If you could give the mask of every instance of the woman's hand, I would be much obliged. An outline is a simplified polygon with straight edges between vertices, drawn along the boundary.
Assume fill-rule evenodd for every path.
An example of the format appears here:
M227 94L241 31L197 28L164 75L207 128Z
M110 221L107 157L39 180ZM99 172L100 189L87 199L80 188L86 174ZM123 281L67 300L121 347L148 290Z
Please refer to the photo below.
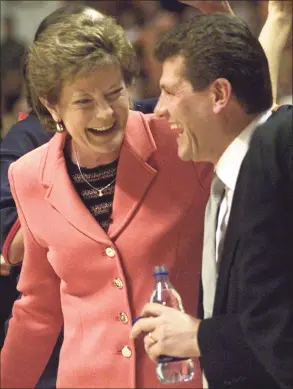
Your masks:
M273 95L273 105L276 105L277 101L277 96L280 69L285 46L288 39L292 24L292 0L272 0L268 2L268 15L259 37L259 40L264 50L268 60L270 71Z
M3 257L1 253L0 256L0 272L1 276L9 276L10 272L10 270L11 266L5 262L4 258Z
M200 1L194 0L177 0L182 3L198 9L204 13L213 13L218 12L234 14L227 0L223 1L213 0L212 1L206 0Z
M292 7L293 1L291 0L270 0L268 3L268 13L274 15L278 17L283 17L287 19L291 19L291 23L292 21Z

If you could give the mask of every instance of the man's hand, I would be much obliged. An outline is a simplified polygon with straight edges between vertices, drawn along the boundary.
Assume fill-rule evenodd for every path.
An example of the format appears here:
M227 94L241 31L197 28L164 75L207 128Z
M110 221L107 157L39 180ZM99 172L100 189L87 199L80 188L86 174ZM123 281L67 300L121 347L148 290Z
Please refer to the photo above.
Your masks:
M204 13L213 13L218 12L234 14L230 6L228 1L223 1L215 0L211 1L207 0L200 1L194 0L177 0L182 3L198 9Z
M151 303L146 305L143 309L141 314L142 318L135 323L132 329L131 338L135 339L143 332L148 334L144 338L145 349L151 359L155 362L160 355L165 355L177 357L196 357L200 356L200 353L197 340L197 336L200 320L172 308L166 307L160 304Z
M1 253L0 256L0 272L1 276L9 276L10 272L10 270L11 266L5 262L4 258L3 257Z

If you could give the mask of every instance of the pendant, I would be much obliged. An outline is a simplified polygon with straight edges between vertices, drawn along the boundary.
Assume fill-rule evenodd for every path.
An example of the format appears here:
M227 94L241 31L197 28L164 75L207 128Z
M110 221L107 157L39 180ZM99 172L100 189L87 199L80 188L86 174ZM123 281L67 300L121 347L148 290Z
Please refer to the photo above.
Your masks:
M98 197L103 197L103 195L102 190L98 190Z

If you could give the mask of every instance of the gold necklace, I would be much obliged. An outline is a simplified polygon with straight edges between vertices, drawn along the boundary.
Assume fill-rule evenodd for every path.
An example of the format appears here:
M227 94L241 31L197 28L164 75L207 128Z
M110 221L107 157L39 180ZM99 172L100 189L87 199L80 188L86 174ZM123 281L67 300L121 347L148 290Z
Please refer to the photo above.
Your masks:
M78 158L78 154L75 146L73 142L72 143L74 149L77 165L79 172L81 176L84 181L85 182L93 189L98 193L98 197L103 197L103 191L105 190L113 184L116 180L116 178L107 185L104 187L99 189L95 187L86 179L81 171L81 170Z

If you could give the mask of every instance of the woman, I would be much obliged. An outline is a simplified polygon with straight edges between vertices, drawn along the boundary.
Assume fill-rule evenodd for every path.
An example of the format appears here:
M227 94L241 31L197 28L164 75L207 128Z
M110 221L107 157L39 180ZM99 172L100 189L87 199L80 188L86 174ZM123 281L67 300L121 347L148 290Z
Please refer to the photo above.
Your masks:
M210 166L182 162L178 159L176 141L165 122L129 110L129 87L137 71L134 53L123 32L112 19L82 14L64 17L62 22L48 27L34 44L28 56L27 71L33 107L46 127L58 132L49 143L33 151L11 165L9 176L21 223L25 242L25 255L18 289L24 294L15 304L1 358L2 388L34 387L48 359L64 320L64 340L60 355L57 387L162 387L156 378L154 366L147 358L142 343L135 346L129 337L132 322L152 293L152 268L159 263L165 263L169 268L171 279L181 294L188 313L196 315L196 294L201 254L203 214L208 192ZM197 366L196 380L183 385L189 387L201 386L201 375Z
M9 253L8 260L12 263L18 263L22 261L24 250L21 229L17 230L19 222L14 201L12 197L8 180L8 169L10 164L21 156L50 140L55 133L45 131L39 120L33 110L28 88L27 88L27 102L30 109L30 114L23 120L14 125L1 144L1 218L0 238L1 244L1 251L4 257ZM0 333L1 341L1 349L4 342L4 323L11 313L12 305L17 297L16 284L21 266L13 267L9 270L9 265L5 263L1 262L1 277L0 281L1 293L5 297L1 304L1 311L3 315L1 322L3 328ZM75 2L66 5L58 9L50 14L42 21L35 34L34 41L37 41L39 36L44 32L47 27L63 20L64 16L83 13L96 13L97 16L104 17L96 10ZM56 387L56 380L60 348L62 343L63 335L61 334L52 353L51 357L36 387L49 389ZM146 100L133 102L133 109L145 112L152 112L156 99L150 99ZM24 68L24 81L26 78L25 66ZM6 274L12 277L2 277ZM5 240L5 244L1 243Z

